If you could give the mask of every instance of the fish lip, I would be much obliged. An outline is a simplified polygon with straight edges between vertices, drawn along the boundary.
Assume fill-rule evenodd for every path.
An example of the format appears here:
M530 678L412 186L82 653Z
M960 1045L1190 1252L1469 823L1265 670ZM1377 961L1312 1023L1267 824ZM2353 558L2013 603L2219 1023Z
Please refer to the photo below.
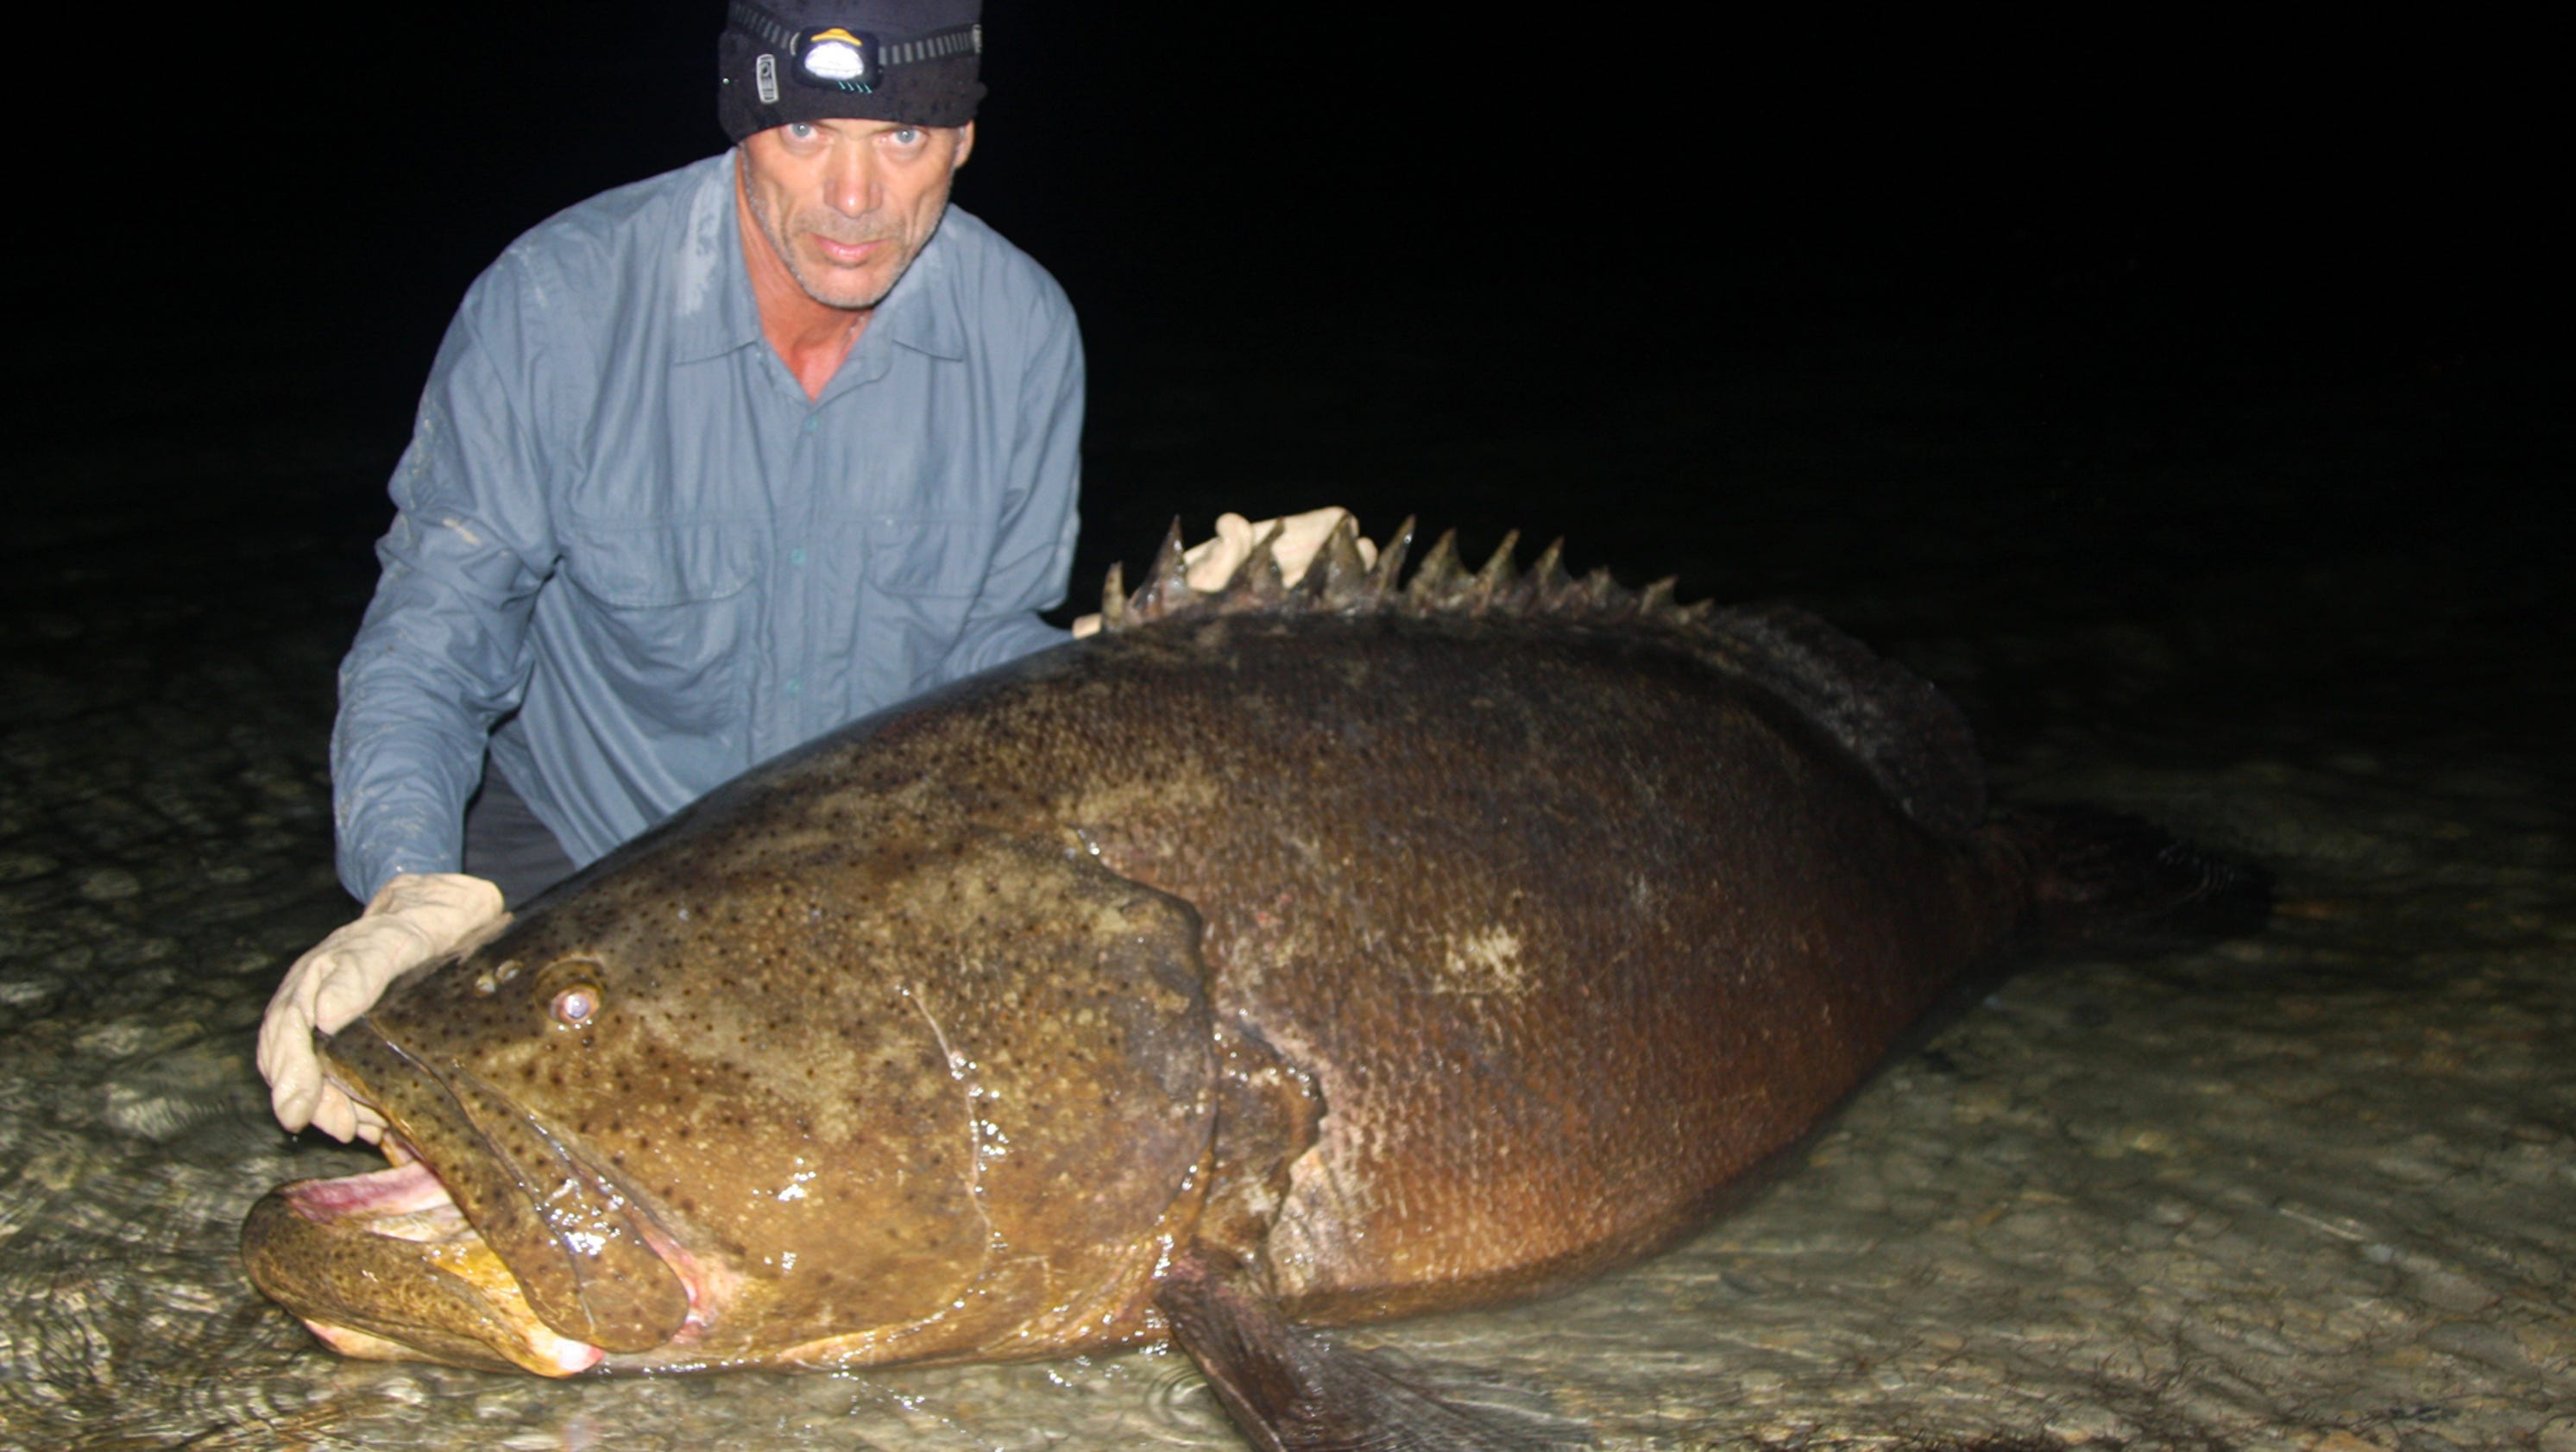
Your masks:
M387 1122L380 1144L393 1167L415 1163L472 1237L519 1282L501 1292L517 1297L532 1318L568 1343L586 1347L601 1358L614 1354L593 1340L569 1333L538 1310L526 1284L529 1271L507 1259L457 1189L458 1155L423 1149L422 1115L469 1129L475 1150L500 1169L509 1195L542 1218L546 1203L527 1167L495 1140L494 1129L468 1106L459 1081L504 1108L561 1160L560 1167L604 1194L623 1226L677 1280L686 1297L686 1314L658 1347L676 1349L696 1342L715 1321L720 1304L715 1279L656 1217L650 1204L618 1170L602 1163L550 1123L456 1063L445 1074L364 1015L342 1034L359 1033L356 1044L380 1046L422 1094L393 1092L340 1055L340 1034L322 1041L324 1078ZM659 1348L631 1346L618 1349L629 1354ZM345 1179L368 1180L382 1171ZM303 1182L317 1187L340 1181Z
M245 1225L245 1267L260 1290L283 1303L323 1342L344 1354L369 1359L427 1359L563 1377L594 1369L609 1353L595 1344L562 1336L537 1318L527 1300L494 1284L510 1280L506 1267L472 1228L446 1187L398 1135L386 1136L388 1168L345 1176L297 1181L277 1187L254 1208ZM446 1307L450 1316L424 1319L362 1299L343 1298L352 1280L372 1286L426 1276L428 1305ZM312 1279L283 1269L298 1247L321 1254L327 1269ZM482 1262L501 1274L476 1273L477 1251Z

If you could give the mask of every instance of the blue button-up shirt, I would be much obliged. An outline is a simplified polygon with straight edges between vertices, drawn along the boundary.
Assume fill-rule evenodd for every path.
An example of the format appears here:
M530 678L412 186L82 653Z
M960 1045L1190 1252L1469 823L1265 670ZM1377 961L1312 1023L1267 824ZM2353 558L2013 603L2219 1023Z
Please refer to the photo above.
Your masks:
M872 710L1065 638L1035 616L1063 600L1075 534L1084 365L1071 305L1046 271L971 215L952 207L818 398L811 401L763 336L742 253L731 152L576 205L523 236L473 285L445 337L390 491L399 513L378 547L382 580L342 670L333 760L340 877L363 900L396 872L458 869L462 814L487 750L577 861L585 864L741 770Z

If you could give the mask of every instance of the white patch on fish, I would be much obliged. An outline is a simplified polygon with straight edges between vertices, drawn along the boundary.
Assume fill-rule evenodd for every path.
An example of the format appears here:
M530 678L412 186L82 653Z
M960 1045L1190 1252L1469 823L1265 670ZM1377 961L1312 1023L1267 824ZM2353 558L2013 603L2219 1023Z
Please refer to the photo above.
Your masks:
M1515 999L1529 990L1529 975L1521 960L1522 942L1507 926L1495 925L1464 938L1450 940L1431 992L1463 996L1492 994Z

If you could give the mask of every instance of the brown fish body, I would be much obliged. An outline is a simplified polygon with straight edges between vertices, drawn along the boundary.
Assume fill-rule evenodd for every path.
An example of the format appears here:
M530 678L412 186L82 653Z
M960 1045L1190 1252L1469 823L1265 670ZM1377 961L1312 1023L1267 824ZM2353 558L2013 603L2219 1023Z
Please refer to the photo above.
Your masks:
M547 1371L1037 1356L1175 1335L1264 1445L1326 1447L1393 1420L1424 1445L1510 1446L1306 1343L1279 1318L1341 1322L1526 1294L1643 1253L1696 1223L1731 1179L1811 1128L1939 996L2038 919L2259 902L2260 888L2128 821L1984 825L1982 785L1959 718L1922 685L1811 618L1775 609L1706 617L1546 570L1535 589L1426 564L1434 588L1393 595L1390 566L1354 594L1346 540L1327 586L1301 605L1255 590L1201 605L1139 597L1145 624L988 672L749 773L544 897L498 938L415 977L322 1048L333 1077L389 1119L397 1169L273 1192L244 1229L253 1279L343 1351Z
M1303 1320L1349 1320L1492 1298L1580 1275L1648 1248L1695 1222L1721 1185L1810 1127L1957 977L1995 947L2023 899L2016 859L1978 838L1940 837L1910 817L1826 732L1763 687L1651 633L1511 622L1230 616L1096 663L1102 685L1153 710L1091 736L1050 691L1028 722L997 727L1060 758L1027 778L1088 784L1048 798L1021 831L1073 830L1104 866L1197 907L1212 1010L1310 1078L1321 1117L1257 1249L1285 1306Z

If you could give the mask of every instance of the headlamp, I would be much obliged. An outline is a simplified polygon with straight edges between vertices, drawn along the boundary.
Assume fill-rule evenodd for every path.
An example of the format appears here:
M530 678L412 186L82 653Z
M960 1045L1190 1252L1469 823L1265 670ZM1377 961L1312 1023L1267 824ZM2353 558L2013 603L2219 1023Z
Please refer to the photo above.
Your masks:
M834 26L811 29L797 36L794 51L794 75L804 83L849 91L872 91L880 76L878 39L873 35Z
M788 75L803 85L848 92L871 92L882 82L886 68L981 52L981 25L961 25L923 35L888 41L876 34L834 25L796 29L771 12L749 0L733 0L729 7L729 24L785 55ZM761 54L754 65L761 104L778 105L776 74L781 68L771 54Z

